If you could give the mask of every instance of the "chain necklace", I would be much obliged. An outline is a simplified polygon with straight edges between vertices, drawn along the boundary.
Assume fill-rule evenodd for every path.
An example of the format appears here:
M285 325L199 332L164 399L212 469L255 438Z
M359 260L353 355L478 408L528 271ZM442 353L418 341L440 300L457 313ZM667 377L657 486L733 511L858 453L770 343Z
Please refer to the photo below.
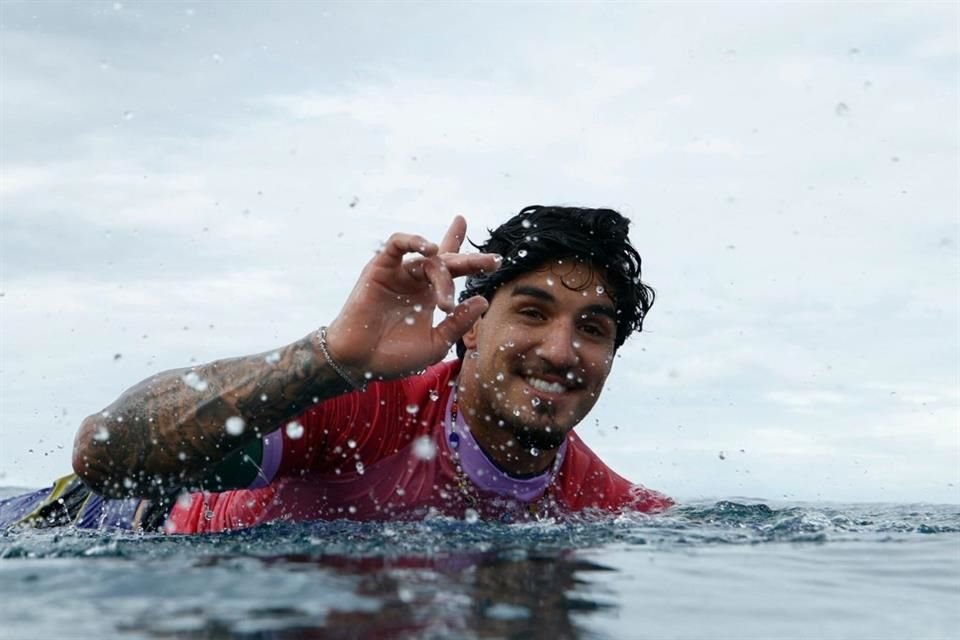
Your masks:
M454 387L450 413L450 428L449 443L452 452L457 485L459 491L467 503L469 508L475 511L480 502L480 498L476 491L476 485L467 475L460 458L459 448L461 439L456 430L456 426L459 414L456 391ZM558 465L559 459L554 465L549 483L540 497L527 503L526 510L529 515L536 517L547 510L545 508L547 500L551 495ZM509 521L509 513L504 513L503 519Z

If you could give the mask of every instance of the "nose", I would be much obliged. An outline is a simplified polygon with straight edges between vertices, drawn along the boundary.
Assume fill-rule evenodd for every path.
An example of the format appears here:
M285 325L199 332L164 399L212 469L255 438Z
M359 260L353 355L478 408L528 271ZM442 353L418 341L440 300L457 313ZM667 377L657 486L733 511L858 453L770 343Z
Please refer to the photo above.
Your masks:
M574 328L569 322L555 322L545 329L538 347L535 351L536 355L548 363L553 367L561 370L570 369L580 364L579 346L577 342Z

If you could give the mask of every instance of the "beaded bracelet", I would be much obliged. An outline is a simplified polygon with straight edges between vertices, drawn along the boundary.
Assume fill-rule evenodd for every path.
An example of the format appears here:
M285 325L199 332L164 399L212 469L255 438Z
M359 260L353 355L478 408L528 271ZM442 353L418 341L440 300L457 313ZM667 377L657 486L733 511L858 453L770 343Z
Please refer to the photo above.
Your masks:
M329 352L326 340L326 336L327 326L322 326L318 333L318 341L320 349L327 362L333 369L349 386L358 391L366 391L367 383L359 384L346 372L344 368L333 359Z

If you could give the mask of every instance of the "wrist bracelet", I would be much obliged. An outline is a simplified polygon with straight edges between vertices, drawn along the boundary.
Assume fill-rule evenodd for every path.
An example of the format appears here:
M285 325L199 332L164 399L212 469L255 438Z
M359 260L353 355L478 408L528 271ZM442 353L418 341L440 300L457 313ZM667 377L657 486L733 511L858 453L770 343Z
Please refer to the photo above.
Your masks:
M336 373L353 389L359 391L365 391L367 386L366 383L362 384L358 384L345 370L342 366L337 363L332 357L329 352L326 340L326 333L327 327L323 325L318 332L318 341L320 349L327 362Z

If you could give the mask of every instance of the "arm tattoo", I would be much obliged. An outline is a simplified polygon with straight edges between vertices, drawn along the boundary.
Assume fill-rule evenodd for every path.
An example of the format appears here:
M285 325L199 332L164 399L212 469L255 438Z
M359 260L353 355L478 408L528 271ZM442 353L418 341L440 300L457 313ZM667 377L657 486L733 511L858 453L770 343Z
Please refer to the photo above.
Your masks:
M74 469L93 489L109 497L164 496L198 483L204 473L231 453L270 432L317 401L351 390L316 349L312 335L274 352L212 362L205 365L160 373L134 386L101 413L90 416L82 424L75 441Z

